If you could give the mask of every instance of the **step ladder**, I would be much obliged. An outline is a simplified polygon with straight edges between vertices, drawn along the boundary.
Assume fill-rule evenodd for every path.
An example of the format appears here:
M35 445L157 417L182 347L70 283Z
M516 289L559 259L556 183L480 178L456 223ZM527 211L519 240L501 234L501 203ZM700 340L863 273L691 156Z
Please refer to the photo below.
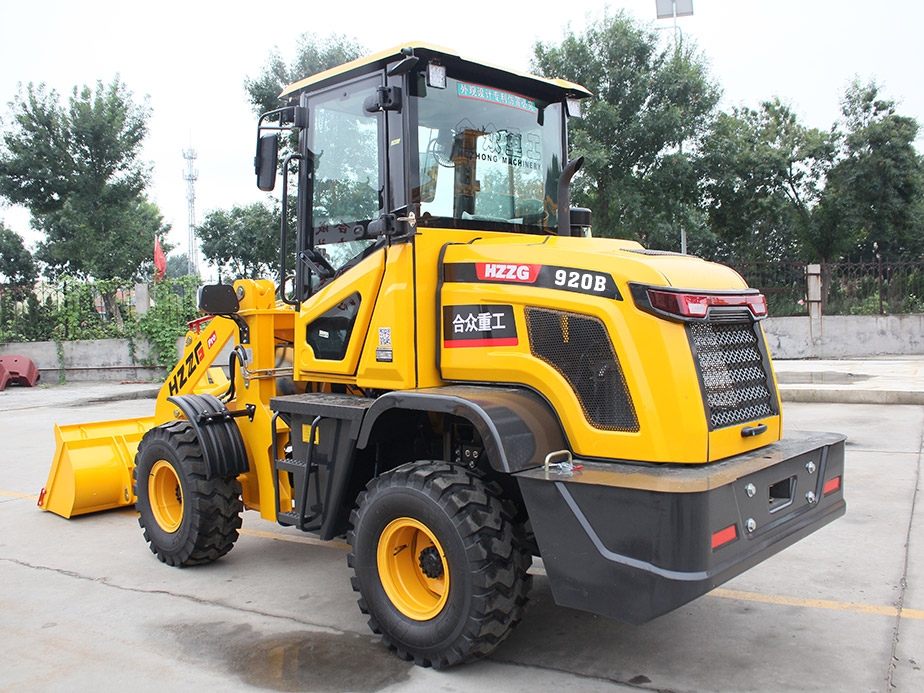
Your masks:
M350 480L356 444L364 415L375 400L361 396L332 393L306 393L272 398L269 407L275 412L272 420L273 432L274 485L277 521L283 526L294 526L303 531L318 533L322 539L331 539L339 533L337 509ZM280 455L277 442L277 422L280 417L290 428L291 455ZM289 473L294 507L281 508L280 473Z

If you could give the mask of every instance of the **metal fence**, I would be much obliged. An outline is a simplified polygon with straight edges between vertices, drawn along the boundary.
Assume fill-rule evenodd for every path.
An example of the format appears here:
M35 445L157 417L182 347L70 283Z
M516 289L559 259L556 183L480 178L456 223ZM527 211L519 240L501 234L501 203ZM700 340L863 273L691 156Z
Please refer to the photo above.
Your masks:
M924 313L924 262L893 262L877 261L829 263L819 265L821 280L821 312L826 315L862 315ZM808 313L807 290L807 271L810 264L801 262L746 262L731 264L747 281L750 286L758 288L766 295L771 316L804 315Z
M142 314L148 306L139 304L134 285L105 282L90 283L69 278L52 284L40 284L30 293L0 286L0 342L59 341L135 336L138 332ZM905 314L924 312L924 262L877 262L820 264L822 313L828 315ZM807 262L739 262L730 264L748 283L766 295L771 316L807 315ZM196 316L194 279L182 278L147 287L160 325L181 327Z
M804 315L808 313L806 297L807 288L806 281L806 271L807 263L801 262L745 262L729 264L744 277L749 286L760 289L767 299L770 316L781 316Z
M31 292L9 287L0 287L0 343L44 341L64 341L115 338L130 338L137 334L144 315L153 316L164 325L183 326L196 315L195 300L195 286L185 278L178 280L166 280L159 284L138 289L133 284L112 282L87 282L70 277L57 282L38 284Z
M892 262L877 261L872 263L841 263L822 266L822 311L828 314L850 315L873 314L903 314L924 312L924 263Z

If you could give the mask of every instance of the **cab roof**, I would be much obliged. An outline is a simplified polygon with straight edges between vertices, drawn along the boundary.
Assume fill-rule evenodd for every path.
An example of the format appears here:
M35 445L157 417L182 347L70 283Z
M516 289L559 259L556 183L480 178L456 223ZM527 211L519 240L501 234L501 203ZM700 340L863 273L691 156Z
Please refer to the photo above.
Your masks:
M352 77L382 69L387 65L408 55L408 51L425 61L436 59L448 67L462 67L470 79L473 72L477 73L484 85L508 88L531 95L535 94L549 101L558 100L566 97L583 98L591 96L590 92L580 85L563 79L551 79L492 65L476 60L463 57L456 51L425 42L411 42L366 56L302 79L286 87L280 94L281 99L306 90L323 87Z

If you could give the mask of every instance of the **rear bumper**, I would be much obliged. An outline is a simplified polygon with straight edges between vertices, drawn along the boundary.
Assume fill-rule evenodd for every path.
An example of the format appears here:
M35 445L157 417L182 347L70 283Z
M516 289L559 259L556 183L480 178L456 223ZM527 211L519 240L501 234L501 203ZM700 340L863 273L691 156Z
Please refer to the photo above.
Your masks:
M705 465L660 465L574 460L583 468L561 473L540 468L516 473L557 604L641 624L685 604L785 548L844 514L844 435L802 432L755 451Z

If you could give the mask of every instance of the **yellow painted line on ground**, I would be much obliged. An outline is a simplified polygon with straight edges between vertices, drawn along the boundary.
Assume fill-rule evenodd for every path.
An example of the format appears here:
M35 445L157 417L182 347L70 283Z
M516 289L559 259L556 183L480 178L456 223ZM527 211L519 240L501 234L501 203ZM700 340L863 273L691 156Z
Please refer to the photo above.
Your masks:
M14 498L37 501L39 497L36 495L26 494L10 491L0 489L0 496L4 496Z
M324 541L314 537L308 536L297 536L268 531L245 529L240 529L239 532L242 535L252 536L260 538L317 546L329 547L347 550L351 549L350 545L344 542L338 541Z
M718 598L806 608L832 610L862 614L881 615L894 617L899 614L899 608L892 606L883 606L851 602L791 597L717 588L708 594ZM344 542L336 541L326 542L310 536L298 536L258 530L240 529L241 534L260 538L298 543L315 546L326 546L349 550L350 546ZM900 617L913 620L924 620L924 610L903 608Z
M765 594L719 588L708 593L712 596L720 598L788 606L795 606L804 608L823 609L864 614L881 615L894 617L899 615L899 608L892 606L886 606L828 600L800 598ZM924 610L904 608L900 610L900 617L915 620L924 620Z

